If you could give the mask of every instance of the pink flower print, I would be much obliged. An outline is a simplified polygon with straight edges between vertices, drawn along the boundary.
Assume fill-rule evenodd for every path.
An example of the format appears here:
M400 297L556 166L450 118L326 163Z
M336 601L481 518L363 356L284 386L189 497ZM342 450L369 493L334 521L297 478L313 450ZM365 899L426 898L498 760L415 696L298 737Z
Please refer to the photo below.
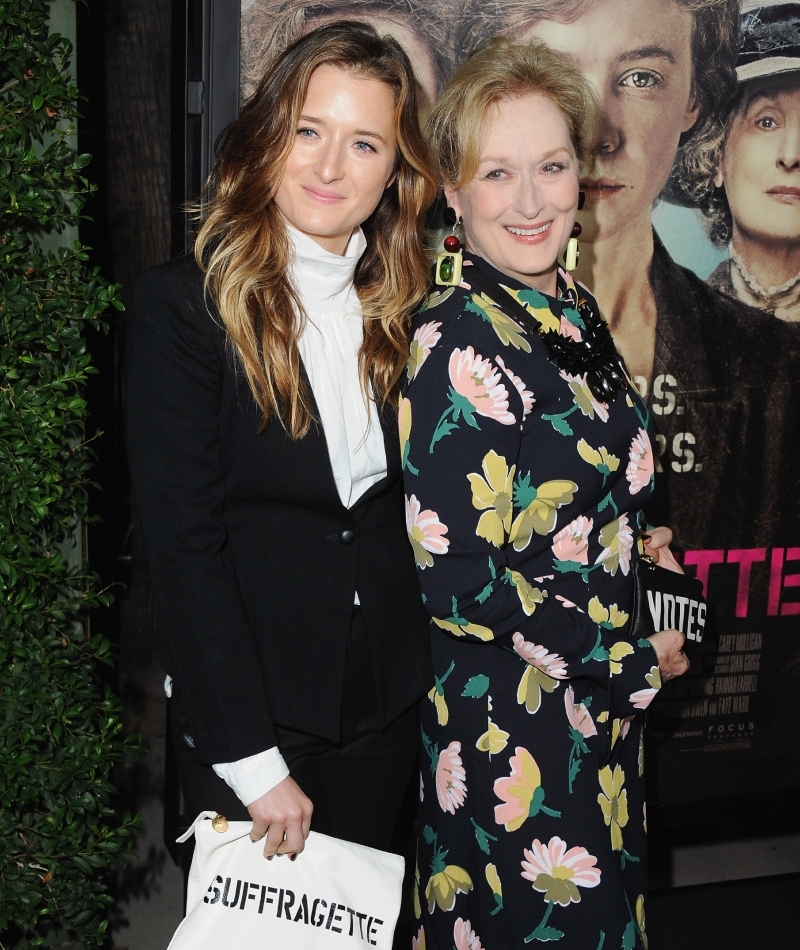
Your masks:
M560 655L548 653L546 647L532 643L524 639L522 633L516 632L512 638L514 649L528 664L537 668L549 676L556 679L562 679L566 677L566 662Z
M454 814L456 808L461 806L467 796L466 775L460 755L461 743L457 741L452 741L449 746L440 753L436 768L435 781L438 800L443 811Z
M571 727L581 734L584 738L597 735L597 729L587 708L583 703L574 703L574 694L572 686L568 686L564 693L565 701L565 705L567 717Z
M593 526L593 520L581 515L565 527L555 535L552 546L554 557L560 561L571 561L585 566L588 562L588 538Z
M635 708L643 710L648 708L658 691L652 688L647 688L636 691L630 695L629 700Z
M559 331L560 335L571 339L577 342L582 342L582 336L578 327L570 321L562 314L560 318L560 322Z
M438 331L441 326L441 322L430 322L420 325L415 332L409 348L409 356L407 366L408 380L413 380L419 372L424 362L430 354L431 350L441 340L441 335Z
M434 561L431 554L442 555L446 553L450 542L445 536L448 530L447 526L440 522L437 513L431 510L421 510L421 504L413 493L410 497L406 496L405 504L407 531L414 553L417 566L422 570L433 565Z
M576 604L568 599L562 595L556 595L556 600L560 601L564 607L569 608L576 608L577 606Z
M454 927L454 938L456 950L483 950L480 939L471 927L471 922L468 920L464 921L460 916L456 921Z
M629 461L626 471L626 477L629 483L630 494L635 494L650 483L654 472L654 460L651 443L648 434L643 428L639 428L638 432L632 441L629 453Z
M420 926L416 937L412 936L412 950L425 950L426 946L424 926Z
M452 385L458 395L467 400L478 414L509 426L517 421L508 408L508 392L500 380L500 374L489 360L475 354L472 346L468 346L464 351L454 348L449 361L449 372Z
M422 803L424 800L424 781L422 772L420 770L420 778L419 797L419 801Z
M573 847L568 850L565 842L559 836L554 836L546 846L536 838L532 843L531 849L524 849L525 861L522 862L522 877L532 882L533 888L538 891L544 893L546 901L564 906L581 900L578 887L594 888L600 883L601 871L596 867L597 859L582 847Z
M501 357L498 355L495 360L512 383L519 394L523 404L523 421L530 413L535 402L535 398L532 392L526 388L524 382L512 371L506 367Z

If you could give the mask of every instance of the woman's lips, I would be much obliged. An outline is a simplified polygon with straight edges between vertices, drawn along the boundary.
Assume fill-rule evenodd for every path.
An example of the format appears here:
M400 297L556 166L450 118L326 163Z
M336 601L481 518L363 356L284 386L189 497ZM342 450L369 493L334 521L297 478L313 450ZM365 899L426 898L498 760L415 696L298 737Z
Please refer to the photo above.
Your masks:
M777 186L768 190L767 194L775 196L780 201L786 203L794 203L800 200L800 188L796 187L782 186Z
M343 195L334 192L308 186L301 186L308 196L317 201L324 203L334 203L343 199Z
M547 239L553 221L549 221L542 224L533 225L529 224L512 225L510 224L503 226L506 231L517 243L521 243L527 245L535 245L541 243Z
M622 191L626 186L618 181L601 177L596 179L581 180L580 187L585 193L588 201L614 197Z

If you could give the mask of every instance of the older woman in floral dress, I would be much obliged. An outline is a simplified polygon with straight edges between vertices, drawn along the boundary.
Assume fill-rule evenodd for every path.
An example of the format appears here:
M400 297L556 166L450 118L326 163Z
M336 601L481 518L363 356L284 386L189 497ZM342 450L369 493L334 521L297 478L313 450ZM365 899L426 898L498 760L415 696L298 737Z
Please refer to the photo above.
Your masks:
M423 710L417 949L510 950L532 942L559 942L570 950L643 947L646 858L641 716L664 679L686 670L681 633L668 630L634 641L628 623L642 507L652 493L653 459L647 410L625 371L591 295L556 264L573 230L590 94L578 71L540 42L514 45L498 39L463 65L431 114L430 129L448 203L462 220L466 241L461 284L434 292L417 319L401 416L408 527L433 628L432 645L436 683Z

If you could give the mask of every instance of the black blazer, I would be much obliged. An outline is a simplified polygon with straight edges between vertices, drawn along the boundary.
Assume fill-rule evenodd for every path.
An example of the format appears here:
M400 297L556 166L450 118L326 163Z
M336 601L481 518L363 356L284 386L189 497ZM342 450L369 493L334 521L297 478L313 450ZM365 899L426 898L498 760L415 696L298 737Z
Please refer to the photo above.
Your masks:
M293 442L275 420L259 433L261 417L243 374L237 370L217 309L202 293L202 273L192 259L184 257L149 271L138 282L127 332L127 435L133 486L162 624L164 666L185 693L191 721L187 724L200 760L207 763L234 761L277 745L275 723L334 741L340 739L340 713L346 650L356 589L370 638L380 727L387 725L430 689L429 626L406 533L396 416L389 408L381 414L389 472L348 511L339 500L322 428L313 426L305 438Z

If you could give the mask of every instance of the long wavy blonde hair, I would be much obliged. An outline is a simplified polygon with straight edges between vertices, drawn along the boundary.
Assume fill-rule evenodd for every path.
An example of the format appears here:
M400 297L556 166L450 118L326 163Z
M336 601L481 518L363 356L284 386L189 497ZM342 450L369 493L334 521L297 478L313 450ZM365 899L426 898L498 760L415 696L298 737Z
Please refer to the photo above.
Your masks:
M362 388L382 405L395 395L407 354L411 315L426 293L430 266L423 247L424 215L435 194L435 178L419 126L416 89L411 64L398 42L362 23L342 21L320 27L295 42L275 58L238 118L222 134L203 203L198 210L201 224L194 243L195 258L205 273L205 288L218 308L228 336L266 425L275 416L293 439L304 437L313 419L311 391L302 373L298 342L306 317L289 279L290 247L286 226L274 200L295 135L311 74L322 64L333 65L355 75L385 83L394 94L397 147L396 177L367 221L362 224L368 246L356 268L354 283L363 310L364 336L358 357Z

